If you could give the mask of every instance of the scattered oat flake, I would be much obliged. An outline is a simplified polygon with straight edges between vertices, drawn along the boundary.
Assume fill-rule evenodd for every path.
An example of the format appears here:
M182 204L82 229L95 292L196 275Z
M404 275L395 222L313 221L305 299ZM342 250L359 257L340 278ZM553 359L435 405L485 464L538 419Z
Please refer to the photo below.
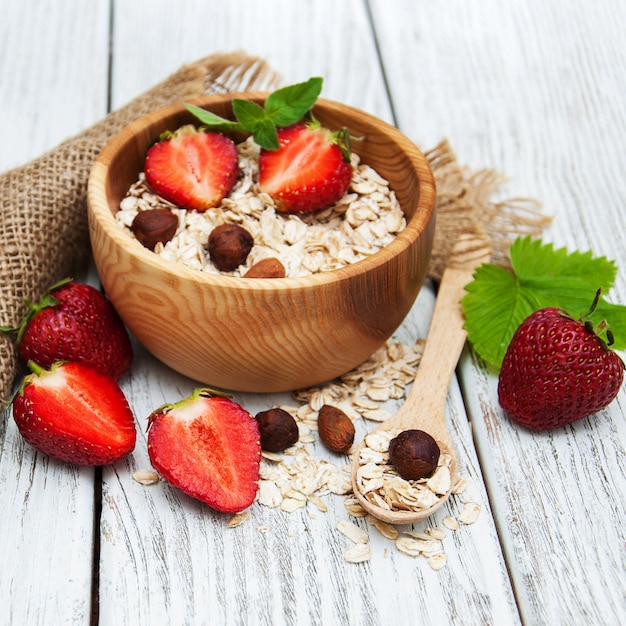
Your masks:
M369 542L369 537L368 532L348 520L341 520L337 523L336 527L342 534L355 543L359 543L363 544Z
M430 566L433 570L438 571L445 567L448 561L447 555L443 553L439 553L433 555L428 558L428 562Z
M270 531L271 529L271 527L266 525L262 525L258 527L257 526L257 530L262 533L265 533Z
M394 541L398 538L399 534L397 528L393 525L373 517L371 517L371 522L374 527L386 538Z
M478 503L472 502L466 505L461 512L457 517L458 521L465 525L469 525L475 523L481 511L481 507Z
M247 511L243 511L234 515L229 519L227 523L227 527L231 528L236 527L240 525L249 519L249 514Z
M365 562L370 560L371 554L370 548L368 544L364 543L359 543L350 547L344 554L344 560L349 563L360 563Z
M311 494L309 497L309 501L313 503L321 512L327 512L328 508L326 504L320 497L315 494Z
M141 469L133 472L133 479L137 482L143 485L150 485L158 483L160 479L159 475L156 471L147 469Z
M280 504L280 509L288 513L292 513L298 509L303 508L306 504L306 499L304 500L298 498L288 497L284 498Z
M421 553L420 545L418 541L406 536L401 536L396 540L395 544L398 550L403 553L409 556L419 556Z
M443 525L450 530L451 530L455 531L459 529L459 525L458 521L454 518L450 516L446 516L442 521Z
M435 528L433 529L429 529L427 530L427 534L431 536L433 538L440 541L443 541L447 535L446 536L446 532L442 529L440 528Z
M270 480L259 480L258 499L259 503L267 507L272 508L279 507L283 500L282 493L276 483Z

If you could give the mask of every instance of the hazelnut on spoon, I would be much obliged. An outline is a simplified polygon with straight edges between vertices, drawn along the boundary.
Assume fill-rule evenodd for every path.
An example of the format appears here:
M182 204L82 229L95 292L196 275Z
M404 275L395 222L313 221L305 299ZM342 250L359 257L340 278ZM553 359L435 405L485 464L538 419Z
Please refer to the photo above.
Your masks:
M396 449L394 453L390 442L390 455L399 474L403 468L419 464L426 477L428 466L433 463L433 456L445 455L449 458L450 486L446 494L441 495L432 507L410 510L385 508L376 504L363 493L358 474L365 441L354 451L351 473L354 494L366 511L375 517L391 524L409 524L428 517L443 505L449 496L456 479L457 467L456 455L445 422L445 406L449 386L465 342L464 316L460 302L466 285L472 280L474 270L481 264L490 260L491 251L487 243L469 235L460 238L452 252L440 284L428 335L416 377L405 403L396 414L379 425L373 432L383 431L400 433L401 441L395 443ZM428 435L435 441L438 453L434 449ZM424 431L418 435L410 431Z

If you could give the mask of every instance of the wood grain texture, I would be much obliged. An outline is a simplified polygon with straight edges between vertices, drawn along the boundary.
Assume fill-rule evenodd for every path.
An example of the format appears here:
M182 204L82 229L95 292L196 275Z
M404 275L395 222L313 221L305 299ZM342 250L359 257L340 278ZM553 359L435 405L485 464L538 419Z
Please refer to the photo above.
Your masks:
M135 452L124 463L102 470L102 518L95 515L93 471L75 470L44 458L25 447L7 413L0 429L0 624L89 624L91 573L99 573L97 623L109 626L144 624L461 624L617 624L626 613L624 546L626 429L624 392L599 415L550 434L534 435L511 425L497 406L496 376L465 349L460 374L449 390L445 416L457 454L460 474L471 479L467 496L484 507L476 524L449 533L444 543L449 565L434 573L424 560L404 556L362 519L353 520L370 534L372 561L359 565L345 563L342 555L351 543L334 528L339 520L349 518L340 496L324 496L330 510L323 514L311 506L292 514L254 505L245 524L229 529L224 518L161 483L146 487L132 480L132 471L149 467L144 431L151 410L190 394L195 382L170 370L138 346L135 365L122 383L136 416L140 434ZM447 136L462 161L474 167L495 167L511 178L506 194L538 197L555 219L546 236L555 243L607 255L626 266L623 159L626 7L616 0L503 3L495 1L430 3L407 0L224 1L182 0L91 1L4 3L0 32L0 113L5 123L0 161L1 169L25 162L103 116L108 95L117 108L185 64L215 51L241 49L266 58L288 83L324 75L324 97L349 103L397 125L424 150ZM435 292L428 283L395 336L407 343L426 336ZM234 394L251 413L293 400L289 394ZM458 515L464 504L457 496L415 531L440 524L445 514ZM620 272L612 300L626 302L626 281ZM315 443L315 458L342 462ZM110 93L108 78L109 11L112 16ZM99 563L92 571L93 550L99 549Z
M0 561L0 624L90 624L94 544L95 469L71 467L37 453L21 439L9 410L3 407L0 429ZM38 0L27 0L18 6L3 1L0 25L0 113L4 121L0 153L0 172L39 156L106 114L107 74L108 2L97 1L87 5L75 0L63 0L54 7Z
M511 176L510 193L538 197L555 220L545 237L557 245L604 254L625 266L621 176L614 170L624 149L615 138L624 133L625 113L618 85L623 84L624 55L619 52L625 9L615 3L579 3L575 10L565 4L532 2L505 7L487 1L468 12L462 30L454 16L465 12L461 2L447 3L445 8L422 5L417 13L413 3L391 0L392 12L372 3L378 30L395 36L380 34L381 50L400 127L419 144L435 129L445 133L460 156L474 165L491 165ZM523 619L532 624L591 622L609 625L626 612L623 526L620 521L626 501L623 464L626 435L623 392L608 410L573 426L537 436L513 426L498 407L495 374L475 361L463 363L463 387L483 469ZM616 282L612 300L624 302L624 271ZM408 46L420 63L401 65Z

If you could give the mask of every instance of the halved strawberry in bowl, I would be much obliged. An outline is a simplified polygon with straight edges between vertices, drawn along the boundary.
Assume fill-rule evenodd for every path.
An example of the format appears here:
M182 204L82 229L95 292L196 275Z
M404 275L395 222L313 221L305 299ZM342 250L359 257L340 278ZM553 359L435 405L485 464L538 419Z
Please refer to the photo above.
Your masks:
M226 512L237 512L249 507L257 496L261 450L259 427L255 419L237 403L213 390L201 388L179 402L162 406L149 416L148 445L149 456L153 466L165 480L188 495L205 503L215 510Z
M314 120L306 123L300 123L278 129L278 150L261 149L259 156L259 189L274 198L278 211L290 213L307 213L321 210L330 206L342 198L348 189L352 178L349 137L347 130L331 131Z
M237 179L238 171L238 155L235 143L227 136L219 132L208 132L189 123L172 132L168 131L162 134L157 142L148 149L144 165L146 181L152 190L166 200L182 208L204 211L219 205L232 189Z

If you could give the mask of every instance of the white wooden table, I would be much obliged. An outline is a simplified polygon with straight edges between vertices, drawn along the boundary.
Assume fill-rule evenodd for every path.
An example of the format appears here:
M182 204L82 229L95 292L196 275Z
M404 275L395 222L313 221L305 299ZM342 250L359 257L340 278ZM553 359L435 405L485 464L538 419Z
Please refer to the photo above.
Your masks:
M512 426L497 405L496 377L466 352L449 396L449 417L462 471L483 511L475 524L449 532L444 542L448 565L434 572L425 559L407 557L369 526L372 560L361 565L346 563L342 556L351 543L336 530L337 521L348 518L341 496L326 496L327 514L310 506L291 514L254 504L244 525L228 529L226 518L160 484L146 488L132 479L133 470L149 467L144 434L147 415L159 405L186 396L197 384L170 371L137 346L135 365L122 382L141 429L136 450L127 461L101 470L67 467L25 447L8 412L0 427L0 625L102 624L108 626L178 624L395 624L626 624L626 562L625 393L597 416L547 434L535 435ZM429 1L411 0L213 0L58 0L0 0L0 171L27 161L90 125L186 64L213 52L242 49L265 58L289 84L318 74L325 78L323 96L357 106L394 123L425 150L447 136L462 162L474 168L494 167L511 178L505 194L537 197L555 219L545 238L558 244L614 258L621 269L612 299L626 304L626 179L624 167L626 128L626 5L619 0ZM427 286L398 335L405 341L425 336L433 294ZM236 399L253 413L284 398L237 394ZM463 503L456 499L416 531L441 524L444 515L457 515Z

